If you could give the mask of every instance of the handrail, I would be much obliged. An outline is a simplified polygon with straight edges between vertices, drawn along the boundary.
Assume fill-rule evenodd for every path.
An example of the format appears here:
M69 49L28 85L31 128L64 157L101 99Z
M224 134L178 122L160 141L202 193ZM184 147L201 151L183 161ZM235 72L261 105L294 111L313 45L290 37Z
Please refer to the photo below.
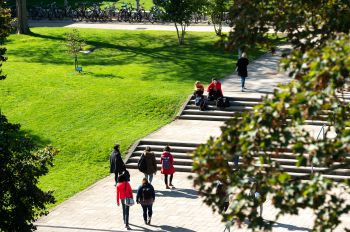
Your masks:
M323 138L324 140L325 133L324 126L325 128L326 124L323 124L320 130L316 139L318 140L320 136L322 131L323 131ZM313 159L311 162L311 174L313 174L314 170Z

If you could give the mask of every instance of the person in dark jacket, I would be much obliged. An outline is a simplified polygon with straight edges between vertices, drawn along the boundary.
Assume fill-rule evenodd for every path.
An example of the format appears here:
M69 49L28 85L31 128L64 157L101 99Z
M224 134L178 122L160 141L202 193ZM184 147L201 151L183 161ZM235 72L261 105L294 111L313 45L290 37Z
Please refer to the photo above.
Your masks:
M114 149L110 156L110 173L114 173L115 175L115 184L119 183L118 182L118 176L126 170L125 165L122 159L121 154L119 150L119 144L114 145Z
M145 158L146 162L146 169L143 173L145 174L145 177L151 185L153 178L153 174L156 174L157 170L157 166L155 156L153 152L151 151L151 147L149 146L147 146L143 154Z
M143 216L145 224L150 225L153 211L152 212L152 207L155 200L155 192L153 187L148 181L145 177L144 179L143 177L142 184L138 189L136 198L136 202L141 204L143 211Z
M249 61L246 57L246 53L244 51L241 56L238 60L236 64L236 68L238 73L238 77L239 75L241 79L241 91L244 92L245 86L245 80L248 75L247 67L249 63Z

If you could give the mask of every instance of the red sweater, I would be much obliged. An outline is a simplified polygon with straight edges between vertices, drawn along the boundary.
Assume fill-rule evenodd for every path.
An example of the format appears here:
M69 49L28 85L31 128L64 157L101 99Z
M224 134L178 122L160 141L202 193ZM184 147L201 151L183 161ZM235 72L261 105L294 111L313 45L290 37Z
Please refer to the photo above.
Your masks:
M129 182L125 181L127 182L121 182L117 184L116 190L116 194L117 204L119 204L121 199L122 200L126 198L126 197L131 198L133 198L133 194L132 189L129 183Z
M207 93L208 92L212 89L216 89L216 90L220 91L221 96L223 96L222 90L221 88L221 84L218 80L216 83L216 86L214 82L212 82L210 83L207 89Z

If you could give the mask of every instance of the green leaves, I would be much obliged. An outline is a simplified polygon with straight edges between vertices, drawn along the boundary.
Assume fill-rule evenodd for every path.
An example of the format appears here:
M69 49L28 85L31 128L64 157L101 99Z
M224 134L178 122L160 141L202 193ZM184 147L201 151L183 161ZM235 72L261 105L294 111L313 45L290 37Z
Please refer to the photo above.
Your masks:
M12 124L8 122L5 116L0 113L0 183L1 187L0 192L0 198L2 203L0 206L0 231L32 231L34 227L32 223L35 219L46 213L46 209L45 205L49 203L54 203L54 199L51 192L45 192L37 187L39 177L48 173L48 166L52 166L53 157L59 152L50 146L36 152L32 154L32 151L35 147L29 138L21 132L19 124Z

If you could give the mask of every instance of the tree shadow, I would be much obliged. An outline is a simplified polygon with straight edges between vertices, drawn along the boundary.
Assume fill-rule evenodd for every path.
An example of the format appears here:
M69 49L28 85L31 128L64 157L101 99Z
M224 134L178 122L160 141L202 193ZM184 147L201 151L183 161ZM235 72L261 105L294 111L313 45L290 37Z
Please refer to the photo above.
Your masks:
M305 227L303 227L293 225L287 224L276 222L273 224L273 228L284 228L288 230L289 231L311 231L313 230Z
M233 54L226 53L221 49L208 42L198 41L201 37L194 35L188 37L188 44L180 47L176 42L175 37L168 35L162 35L158 38L146 33L139 32L132 35L138 40L143 40L138 44L125 44L123 41L129 41L128 34L118 37L121 41L119 44L113 44L109 42L97 41L90 39L86 41L86 44L96 47L97 51L92 54L86 55L82 55L79 59L82 65L126 65L131 63L151 66L151 70L142 76L142 80L149 81L161 76L163 81L194 81L196 80L207 81L208 77L213 75L222 77L231 71L227 62L221 62L223 57L231 60ZM65 52L63 48L57 48L57 44L52 44L41 47L29 47L25 49L12 51L12 54L21 57L28 62L49 63L59 65L72 63L71 58L60 58L60 54ZM35 33L30 36L51 40L64 42L64 37ZM122 58L119 58L117 53L114 58L105 52L107 50L122 53ZM148 47L143 45L155 43L159 42L160 46L154 46ZM158 68L164 66L168 66L169 68L160 72ZM163 42L170 40L174 42Z

